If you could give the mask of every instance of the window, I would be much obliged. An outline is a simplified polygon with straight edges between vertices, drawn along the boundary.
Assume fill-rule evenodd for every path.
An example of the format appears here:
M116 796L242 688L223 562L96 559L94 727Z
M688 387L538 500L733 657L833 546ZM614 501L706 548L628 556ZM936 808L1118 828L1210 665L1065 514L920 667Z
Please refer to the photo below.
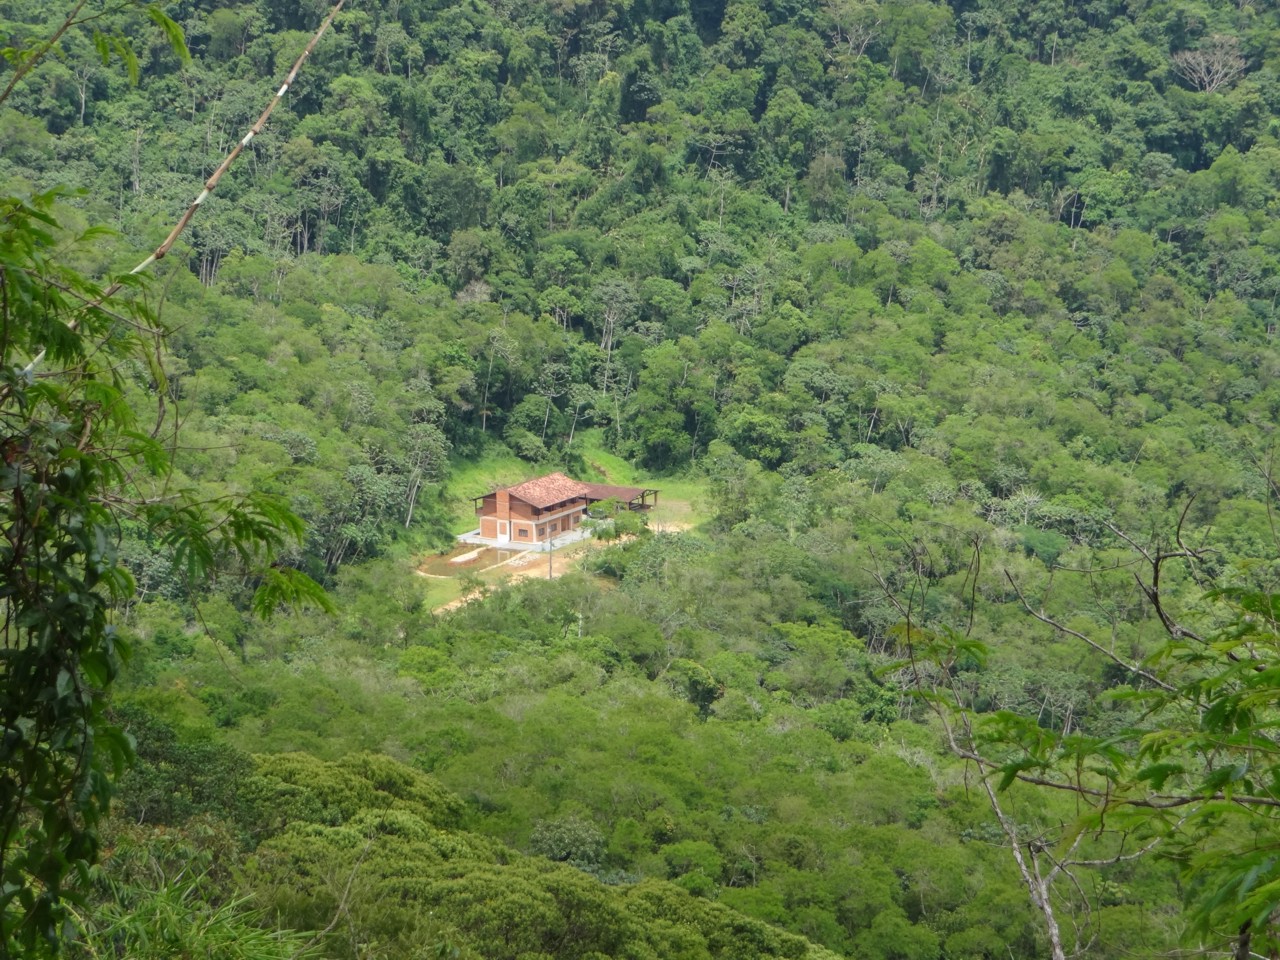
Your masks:
M546 529L545 526L539 526L537 529L537 534L538 538L544 537L546 533Z
M527 539L529 535L528 529L524 527L518 527L516 531L517 538Z
M556 523L552 523L549 528L552 535L559 531L558 530L558 522Z

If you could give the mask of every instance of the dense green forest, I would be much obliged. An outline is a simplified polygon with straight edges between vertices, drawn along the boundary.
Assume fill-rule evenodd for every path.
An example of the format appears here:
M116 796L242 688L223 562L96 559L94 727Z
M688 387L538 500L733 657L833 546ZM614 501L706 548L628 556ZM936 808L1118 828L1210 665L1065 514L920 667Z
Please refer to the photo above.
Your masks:
M101 717L137 745L59 927L43 936L75 957L594 958L961 960L1063 956L1271 955L1280 939L1280 747L1274 742L1278 601L1274 426L1280 414L1280 11L1256 0L758 0L401 0L344 7L277 108L153 273L118 295L164 325L151 364L122 353L109 402L130 408L174 464L160 492L123 473L114 484L144 502L249 497L248 532L271 541L273 569L307 573L334 604L288 612L257 599L246 549L193 574L192 550L145 511L114 510L105 545L66 549L118 557L133 586L90 585L130 661L84 680L109 691ZM54 333L11 335L7 318L50 307L11 278L33 222L50 231L47 260L96 283L126 271L158 244L277 90L329 4L172 2L156 5L1 0L0 103L1 287L8 292L0 421L17 437L11 399L41 376L22 369ZM689 521L592 550L570 576L481 589L466 605L415 568L470 526L472 496L549 470L664 488ZM14 440L4 440L0 491L21 507ZM4 886L4 956L27 904ZM108 311L91 352L111 353L124 321ZM28 73L21 54L57 40Z

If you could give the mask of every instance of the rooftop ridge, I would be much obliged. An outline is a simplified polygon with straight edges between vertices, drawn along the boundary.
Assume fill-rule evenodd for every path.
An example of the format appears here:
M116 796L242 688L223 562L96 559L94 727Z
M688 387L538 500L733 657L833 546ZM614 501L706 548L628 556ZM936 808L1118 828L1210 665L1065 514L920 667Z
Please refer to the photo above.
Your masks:
M535 507L544 507L585 495L589 492L589 485L573 479L560 472L556 472L529 480L503 489L509 496L513 496Z

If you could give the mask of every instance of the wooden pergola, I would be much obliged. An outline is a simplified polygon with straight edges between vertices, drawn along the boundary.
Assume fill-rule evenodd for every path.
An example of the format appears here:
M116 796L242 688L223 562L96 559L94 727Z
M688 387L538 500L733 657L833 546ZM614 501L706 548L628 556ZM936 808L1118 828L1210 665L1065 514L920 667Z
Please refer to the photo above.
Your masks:
M626 505L629 510L642 511L648 510L657 504L658 489L602 484L584 483L588 490L586 496L589 505L606 500L614 500Z

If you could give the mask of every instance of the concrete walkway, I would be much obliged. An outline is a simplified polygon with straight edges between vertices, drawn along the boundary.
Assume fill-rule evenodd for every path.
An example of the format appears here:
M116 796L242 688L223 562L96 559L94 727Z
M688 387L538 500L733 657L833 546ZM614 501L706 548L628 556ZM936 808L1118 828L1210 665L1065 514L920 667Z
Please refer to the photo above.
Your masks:
M508 539L488 538L481 537L478 529L456 536L459 542L467 544L492 547L503 550L522 550L543 553L591 538L591 534L589 530L580 527L573 530L556 534L551 540L533 543Z

